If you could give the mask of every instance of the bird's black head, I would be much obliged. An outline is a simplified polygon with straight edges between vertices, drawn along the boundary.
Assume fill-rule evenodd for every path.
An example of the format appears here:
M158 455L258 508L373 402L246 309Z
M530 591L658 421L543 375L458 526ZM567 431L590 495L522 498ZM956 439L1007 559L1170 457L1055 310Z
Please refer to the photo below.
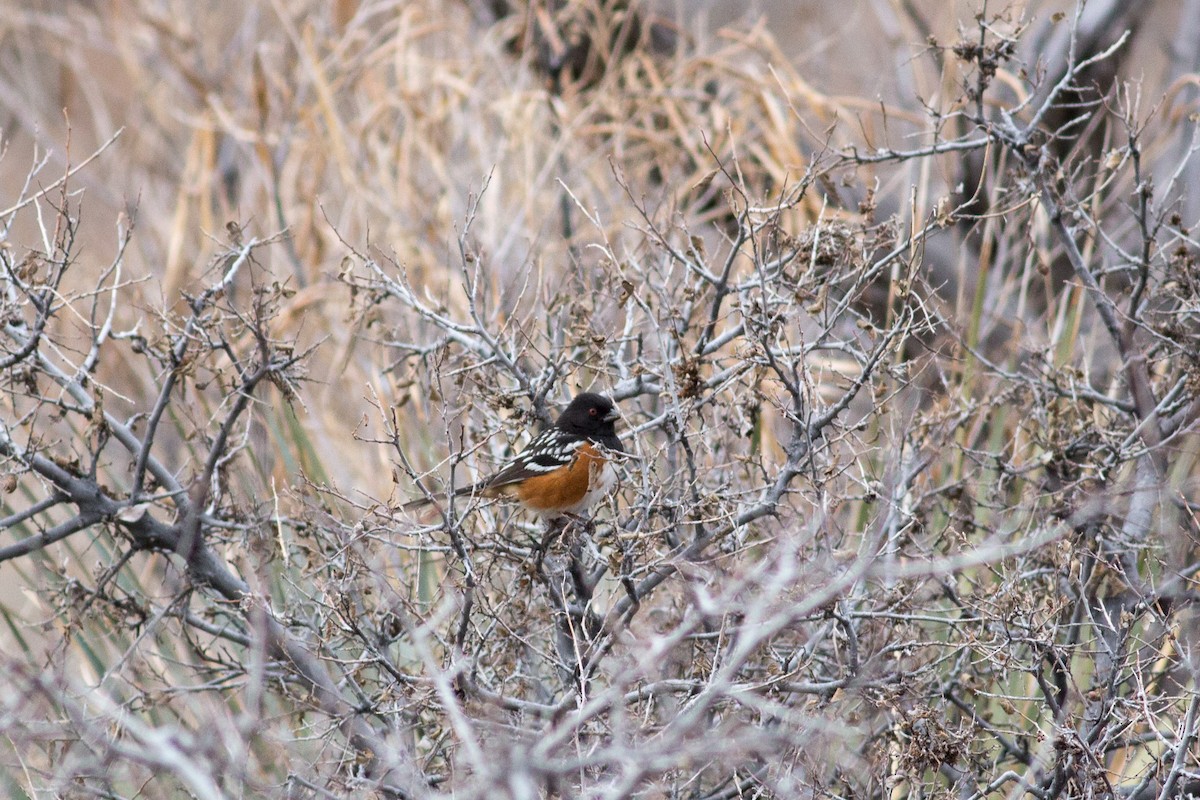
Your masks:
M557 419L556 426L565 431L586 437L611 449L620 450L620 444L615 432L615 422L620 416L611 400L603 395L588 392L577 395Z

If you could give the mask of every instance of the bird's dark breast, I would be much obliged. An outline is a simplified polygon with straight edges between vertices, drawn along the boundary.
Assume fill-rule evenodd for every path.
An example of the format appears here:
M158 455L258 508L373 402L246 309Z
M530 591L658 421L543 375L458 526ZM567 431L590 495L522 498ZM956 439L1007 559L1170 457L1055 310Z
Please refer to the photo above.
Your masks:
M593 441L607 449L616 452L621 453L625 452L619 437L615 433L596 437L592 437Z

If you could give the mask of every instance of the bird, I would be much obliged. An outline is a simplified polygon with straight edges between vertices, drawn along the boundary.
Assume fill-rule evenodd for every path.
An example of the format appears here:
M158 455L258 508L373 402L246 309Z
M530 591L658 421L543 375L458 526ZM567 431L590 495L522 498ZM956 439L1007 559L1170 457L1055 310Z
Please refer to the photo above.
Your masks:
M453 496L474 496L515 499L524 508L546 519L578 516L608 493L617 480L612 458L625 453L614 426L620 415L612 400L601 394L586 392L575 396L553 424L533 439L529 445L494 474L471 485L454 490ZM414 509L431 504L435 498L427 497L405 503L404 509Z

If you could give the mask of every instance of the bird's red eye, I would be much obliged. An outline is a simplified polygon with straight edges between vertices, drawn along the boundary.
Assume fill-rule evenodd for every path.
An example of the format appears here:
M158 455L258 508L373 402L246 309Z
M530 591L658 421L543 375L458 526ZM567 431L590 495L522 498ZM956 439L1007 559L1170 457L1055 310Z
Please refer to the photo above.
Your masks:
M590 410L589 408L589 414L592 416L596 416L598 412L599 411L595 408L591 408Z

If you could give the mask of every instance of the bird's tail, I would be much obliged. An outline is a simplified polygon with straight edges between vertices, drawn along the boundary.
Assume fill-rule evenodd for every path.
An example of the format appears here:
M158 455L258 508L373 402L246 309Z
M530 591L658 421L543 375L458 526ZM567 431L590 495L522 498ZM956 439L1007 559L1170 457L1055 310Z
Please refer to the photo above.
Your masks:
M427 497L405 502L401 507L402 510L413 510L425 507L433 504L434 500L432 497Z
M402 510L413 510L423 508L433 504L443 496L427 493L427 496L404 503L401 507ZM477 483L464 487L460 487L453 492L453 497L457 497L480 494L484 487L484 483Z

